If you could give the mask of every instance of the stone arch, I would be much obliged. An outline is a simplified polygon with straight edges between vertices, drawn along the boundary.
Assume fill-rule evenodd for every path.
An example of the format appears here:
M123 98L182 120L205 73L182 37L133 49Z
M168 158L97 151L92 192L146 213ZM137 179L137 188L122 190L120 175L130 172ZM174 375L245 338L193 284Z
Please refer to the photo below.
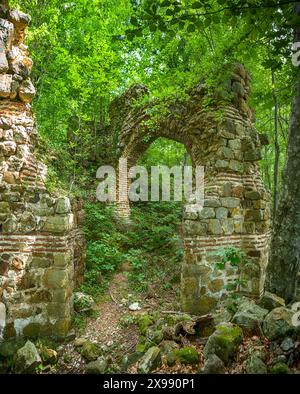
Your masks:
M204 84L200 84L189 92L189 99L184 103L169 103L168 114L158 119L154 125L149 126L149 105L138 109L132 107L132 101L148 93L148 89L141 85L135 85L123 95L124 115L119 139L120 157L128 159L129 166L134 164L138 158L156 138L161 137L172 139L185 145L192 159L194 165L202 165L205 169L205 199L203 211L191 213L186 205L183 219L184 227L184 246L185 256L182 268L181 287L182 307L184 311L196 314L205 314L214 308L224 293L224 284L230 280L232 274L229 270L222 272L215 270L211 254L221 247L234 246L245 250L248 261L240 268L243 281L242 291L252 297L259 297L263 290L265 271L268 259L270 231L270 214L269 195L264 186L260 176L259 163L261 156L261 145L266 144L266 139L258 133L253 124L253 115L248 103L251 79L249 74L242 65L236 64L229 80L224 82L224 89L231 102L225 102L220 91L210 92ZM117 209L120 216L126 217L130 215L129 203L126 197L118 201ZM207 105L208 99L211 104Z

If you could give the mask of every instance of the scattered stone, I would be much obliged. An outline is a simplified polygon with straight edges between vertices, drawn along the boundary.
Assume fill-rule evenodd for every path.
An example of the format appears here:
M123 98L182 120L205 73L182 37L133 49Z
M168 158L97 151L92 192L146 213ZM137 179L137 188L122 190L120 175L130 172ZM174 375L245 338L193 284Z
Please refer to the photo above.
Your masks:
M286 363L287 359L288 358L284 355L279 355L272 360L272 365L274 365L280 363Z
M273 374L289 374L289 370L288 366L284 363L281 362L276 364L272 367L271 372Z
M89 295L79 292L75 292L74 295L74 308L76 312L80 313L87 312L92 310L95 304L94 299Z
M266 317L263 323L263 331L265 335L268 339L273 340L283 338L294 333L296 328L292 324L292 318L294 314L292 311L284 307L279 307L271 311Z
M32 342L28 341L27 341L25 345L17 351L17 352L14 359L14 371L17 373L29 373L34 372L37 367L42 364L42 361L40 356L35 346Z
M74 346L77 348L78 347L82 347L88 340L85 338L76 338L74 342Z
M85 371L86 369L86 374L104 374L107 368L108 363L104 357L98 357L96 361L88 362L90 363L86 364Z
M193 365L194 364L198 364L199 360L199 355L197 351L194 347L184 347L184 348L174 351L174 353L178 361L182 364L189 364Z
M267 291L266 291L257 304L261 307L270 311L276 308L281 307L285 307L285 303L284 299L274 294Z
M161 353L159 348L157 347L151 347L141 359L138 365L138 372L143 374L147 374L157 368L161 365Z
M138 324L139 328L141 334L145 334L149 326L151 326L154 322L153 323L153 318L148 314L142 314L139 318Z
M267 368L265 364L257 355L254 354L250 356L246 361L245 369L247 374L267 374Z
M0 359L1 357L5 358L9 358L13 357L16 352L25 345L26 341L22 338L18 338L18 339L5 340L5 341L0 342Z
M55 350L44 347L43 346L40 350L40 355L44 364L48 365L52 365L56 364L58 360L58 356L56 351Z
M281 344L280 347L284 352L288 352L294 349L295 345L294 341L290 338L288 337L284 339Z
M268 313L268 310L260 307L253 302L249 301L246 301L239 305L238 310L234 316L232 322L243 328L247 332L260 333L260 328L263 321L265 317Z
M232 325L228 323L226 324L217 326L216 330L209 338L204 348L204 355L205 359L207 359L214 354L218 356L226 365L234 355L238 348L241 342L243 337L242 330L240 327Z
M134 302L136 303L131 303L133 304L129 305L129 310L132 311L137 311L141 310L141 308L138 302Z
M121 370L125 371L129 368L128 367L136 363L140 360L143 355L143 353L138 352L134 352L134 353L127 355L124 356L122 360L121 369Z
M147 330L146 337L148 341L154 344L160 344L160 343L163 339L163 334L162 330L155 330L150 328L150 329Z
M213 354L209 356L207 360L205 360L204 368L201 371L201 373L206 374L224 374L225 372L225 367L223 362L217 355Z
M100 355L100 350L97 344L89 341L86 341L79 350L80 354L88 361L95 361Z

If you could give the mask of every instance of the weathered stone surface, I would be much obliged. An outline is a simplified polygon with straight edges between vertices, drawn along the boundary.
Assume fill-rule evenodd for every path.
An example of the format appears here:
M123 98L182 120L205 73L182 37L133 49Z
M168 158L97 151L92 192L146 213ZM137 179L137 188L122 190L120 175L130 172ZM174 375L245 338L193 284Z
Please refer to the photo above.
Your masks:
M19 91L19 96L22 101L26 103L30 103L33 99L36 93L36 91L30 79L28 77L28 79L24 81L20 84Z
M14 32L14 28L13 24L8 21L4 19L0 18L0 43L3 43L4 45L4 49L6 50L10 50L12 45ZM2 50L3 52L3 48L2 46Z
M255 355L251 355L247 360L246 362L245 369L247 374L267 374L267 368L265 364L260 358Z
M281 362L276 364L272 367L271 372L273 374L289 374L289 368L285 363Z
M80 354L88 361L93 361L97 360L100 355L101 352L98 345L95 343L88 341L86 341L79 350Z
M197 364L199 361L199 355L197 351L194 347L184 347L184 348L174 351L174 353L177 359L181 364L192 365Z
M11 90L12 79L12 75L6 74L0 74L0 98L7 98L10 96Z
M56 206L56 211L55 209L56 214L67 214L71 212L71 208L70 199L66 197L61 197L59 198L58 198Z
M100 357L95 361L90 362L86 365L85 369L87 374L103 374L105 373L108 366L108 364L105 358L104 357Z
M266 317L263 323L263 331L266 337L271 340L274 340L282 338L286 336L295 334L296 328L292 323L292 319L294 312L284 307L279 307L271 311Z
M53 216L47 217L43 227L43 231L55 233L62 233L67 232L71 230L74 224L73 220L73 216L74 215L70 214L66 216Z
M257 332L259 335L261 325L265 317L268 313L268 310L262 308L257 305L253 302L245 301L239 305L238 310L231 321L241 327L247 332Z
M3 49L1 51L1 42L0 45L0 72L1 74L5 74L8 70L9 68L7 59L5 53Z
M280 297L267 291L266 291L259 301L259 304L261 307L270 311L276 308L281 307L285 307L285 300Z
M231 325L229 323L217 326L216 330L209 338L204 348L204 356L207 360L210 356L215 355L219 357L226 365L234 355L238 348L243 338L242 331L241 327Z
M219 235L223 232L220 220L216 219L213 219L209 220L209 226L208 228L210 233L215 235Z
M223 207L221 207L216 209L216 219L224 219L228 217L228 209Z
M239 206L240 204L240 199L235 197L229 197L225 198L221 198L221 202L223 207L228 208L235 208Z
M288 352L294 349L295 345L295 344L294 340L288 337L284 339L281 344L280 347L284 352Z
M206 219L215 218L215 210L212 208L204 207L199 213L199 218L202 219Z
M35 346L32 342L28 341L27 341L25 345L17 351L14 361L14 368L15 372L20 373L29 373L34 372L35 368L37 368L42 362L41 358Z
M74 295L74 307L75 311L79 312L86 312L92 310L95 304L94 299L90 296L86 294L79 292L75 292Z
M205 361L204 367L201 373L206 374L224 374L225 372L225 367L223 362L219 357L214 354L213 354L209 356Z
M138 364L138 372L143 374L147 374L159 367L161 364L161 352L159 348L157 347L151 347L141 359Z
M43 346L40 350L40 355L43 362L43 364L49 365L53 365L57 363L58 359L58 355L56 351L55 350L44 347Z

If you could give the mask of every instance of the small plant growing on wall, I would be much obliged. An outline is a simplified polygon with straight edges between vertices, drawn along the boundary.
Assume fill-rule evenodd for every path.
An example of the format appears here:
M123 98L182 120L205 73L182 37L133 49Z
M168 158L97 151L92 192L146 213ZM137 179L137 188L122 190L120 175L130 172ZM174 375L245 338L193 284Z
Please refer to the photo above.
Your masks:
M241 266L247 262L246 255L243 251L238 248L234 247L228 247L226 248L222 248L217 251L213 255L216 260L215 267L216 270L221 270L225 272L226 283L224 287L228 296L227 310L228 308L232 313L236 306L235 304L237 299L240 297L240 292L245 282L241 277Z

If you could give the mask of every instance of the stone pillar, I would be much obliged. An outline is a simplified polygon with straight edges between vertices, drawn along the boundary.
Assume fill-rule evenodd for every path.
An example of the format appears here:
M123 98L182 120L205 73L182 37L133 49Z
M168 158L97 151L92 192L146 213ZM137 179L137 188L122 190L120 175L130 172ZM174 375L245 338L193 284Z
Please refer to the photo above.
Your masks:
M31 337L42 335L65 335L70 328L73 306L72 295L74 284L81 281L84 268L84 239L79 227L82 221L82 208L80 202L72 201L67 197L54 197L47 192L45 185L47 170L46 166L37 160L34 154L37 134L30 104L35 94L35 90L30 78L32 63L24 42L26 27L31 18L21 12L2 9L0 15L0 230L0 306L5 307L5 324L2 318L1 336L6 339L20 335Z
M268 259L271 223L270 222L270 197L261 180L258 162L261 158L261 145L263 141L252 124L251 117L251 112L247 102L249 91L249 75L241 65L237 65L230 84L233 94L233 105L221 108L222 117L220 122L204 122L206 125L201 135L202 141L210 141L206 148L201 161L205 167L205 198L204 209L199 212L190 213L188 207L184 216L184 240L185 258L182 270L182 309L195 314L206 314L215 308L220 300L226 295L225 285L236 279L236 272L229 266L227 270L220 270L215 267L218 260L214 253L228 247L237 247L246 253L246 257L239 269L239 278L242 282L239 291L253 298L259 297L263 290L266 266ZM202 151L196 146L196 158Z

